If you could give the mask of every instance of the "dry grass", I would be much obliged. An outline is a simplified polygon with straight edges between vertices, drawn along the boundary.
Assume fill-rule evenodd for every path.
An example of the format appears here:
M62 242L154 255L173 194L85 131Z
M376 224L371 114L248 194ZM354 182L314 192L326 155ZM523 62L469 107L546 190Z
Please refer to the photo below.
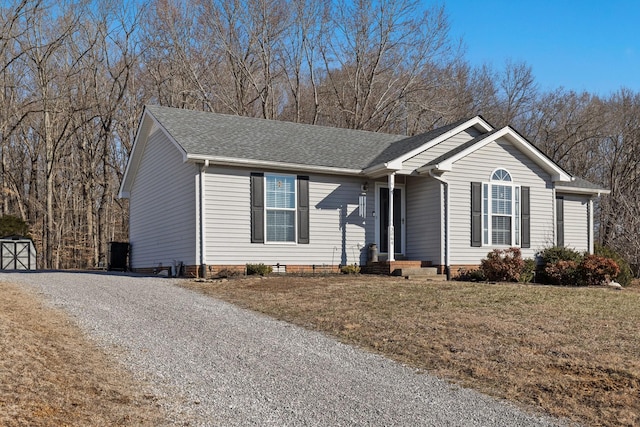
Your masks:
M62 312L45 307L33 296L13 285L0 282L0 426L83 426L146 425L153 426L165 423L152 395L145 395L140 391L141 387L93 344L86 340L79 329Z
M539 408L548 413L591 425L639 425L640 419L640 292L638 288L619 291L601 288L574 288L511 284L432 283L371 276L329 276L325 277L280 277L235 279L224 282L185 282L185 286L302 326L326 332L345 342L378 352L403 363L426 370L486 393Z

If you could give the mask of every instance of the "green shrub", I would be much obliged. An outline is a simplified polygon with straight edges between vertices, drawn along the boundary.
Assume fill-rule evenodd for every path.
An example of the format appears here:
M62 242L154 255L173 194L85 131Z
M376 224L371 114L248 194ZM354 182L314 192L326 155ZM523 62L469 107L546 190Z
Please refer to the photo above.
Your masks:
M487 280L484 273L481 269L474 269L470 270L461 270L458 274L455 279L461 281L478 282L482 282Z
M544 273L543 278L544 283L559 285L579 285L579 279L580 275L578 269L579 265L578 262L569 260L559 260L555 262L546 264L543 270Z
M518 281L524 268L525 264L522 258L520 249L515 247L507 249L495 249L487 254L487 257L481 261L481 269L487 279L491 281Z
M541 251L539 255L543 262L544 266L554 263L558 261L573 261L577 263L581 262L583 255L579 252L573 249L567 247L561 246L551 246L553 247L546 248Z
M537 265L535 260L531 258L526 258L528 259L524 259L524 264L518 280L523 283L528 283L533 281L535 277L535 273L536 271Z
M544 249L539 253L542 263L539 273L538 278L541 283L560 285L578 285L580 278L578 267L582 261L583 257L582 253L570 248L562 246L553 246Z
M4 216L0 217L0 237L6 237L16 235L27 237L31 237L29 231L29 227L27 223L20 218L15 216L9 215Z
M216 277L221 278L228 278L240 276L242 273L241 271L234 269L223 268L216 273Z
M263 276L272 273L273 269L271 266L261 263L259 264L246 264L246 267L247 275L259 275Z
M614 279L623 286L627 286L630 285L633 278L633 273L628 262L621 256L617 252L612 249L596 245L595 248L595 254L613 259L619 267L620 271L616 277L611 277L611 279Z
M586 255L579 266L581 285L594 286L601 285L605 280L609 280L617 277L620 271L618 264L613 259L597 255Z
M351 265L345 265L340 267L340 271L344 274L359 274L361 270L359 266L355 264Z
M591 255L584 255L579 252L569 248L554 246L543 250L539 254L543 262L539 277L541 282L550 284L576 286L596 286L608 279L617 279L622 284L623 279L627 285L631 280L631 272L627 264L627 277L619 278L621 270L617 261L615 252L601 248L596 248L599 254Z

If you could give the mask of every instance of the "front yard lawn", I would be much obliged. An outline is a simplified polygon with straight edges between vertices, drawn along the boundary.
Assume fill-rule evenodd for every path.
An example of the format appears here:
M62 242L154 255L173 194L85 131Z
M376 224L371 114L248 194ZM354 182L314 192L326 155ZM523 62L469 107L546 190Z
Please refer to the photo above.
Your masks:
M639 425L640 419L640 289L632 288L619 291L602 288L576 288L533 285L414 281L391 277L338 275L309 277L281 276L233 279L226 281L185 282L184 286L276 318L333 335L344 342L358 346L485 393L538 408L548 413L590 425Z

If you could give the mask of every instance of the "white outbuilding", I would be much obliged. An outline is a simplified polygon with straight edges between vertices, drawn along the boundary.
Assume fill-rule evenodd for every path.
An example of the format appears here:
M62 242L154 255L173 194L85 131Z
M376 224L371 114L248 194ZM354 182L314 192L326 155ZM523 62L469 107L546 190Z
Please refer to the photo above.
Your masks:
M22 236L9 236L0 238L0 270L36 270L36 251L35 246L30 238Z

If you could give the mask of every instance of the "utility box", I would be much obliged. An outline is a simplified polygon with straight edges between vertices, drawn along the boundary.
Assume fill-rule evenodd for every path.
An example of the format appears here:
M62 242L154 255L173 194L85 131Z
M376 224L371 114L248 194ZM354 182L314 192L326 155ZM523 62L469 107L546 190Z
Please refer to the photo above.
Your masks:
M378 261L378 251L377 244L375 243L370 243L368 249L368 261L372 263L377 263Z
M109 242L108 265L107 269L110 271L127 271L129 268L129 257L130 247L129 243L125 242Z
M36 270L36 250L32 240L30 238L22 236L9 236L0 238L0 270Z

